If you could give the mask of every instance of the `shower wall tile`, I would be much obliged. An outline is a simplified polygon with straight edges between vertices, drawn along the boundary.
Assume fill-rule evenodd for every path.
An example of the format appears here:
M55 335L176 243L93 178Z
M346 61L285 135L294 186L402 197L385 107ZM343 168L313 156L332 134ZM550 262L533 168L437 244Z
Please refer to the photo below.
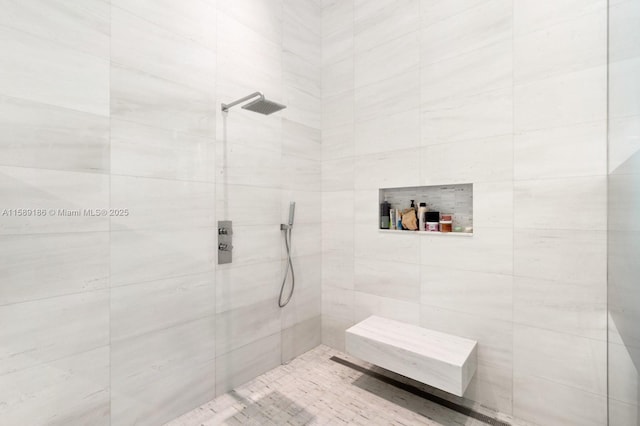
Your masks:
M436 100L425 99L426 103L421 105L422 141L423 145L432 145L464 140L484 138L505 135L511 135L513 131L513 110L514 104L512 87L477 94Z
M354 289L364 293L408 301L414 301L420 298L420 268L418 264L411 264L388 261L382 261L378 259L369 259L357 257L354 263Z
M281 364L281 336L279 332L270 336L261 339L250 344L216 358L216 364L215 383L216 395L222 394Z
M272 261L255 264L225 268L216 269L215 290L216 314L257 305L262 302L270 301L272 305L276 303L282 279L281 261Z
M420 103L419 68L413 68L401 74L361 87L356 87L354 99L354 105L355 111L354 116L356 121L368 120L417 108Z
M322 96L322 75L321 70L318 64L318 59L310 61L299 53L295 53L287 50L282 51L283 87L290 89L296 89L319 100ZM291 114L295 114L297 108L292 108L287 102L287 109L280 114L286 115ZM317 120L320 114L316 114L315 117L308 117L308 119ZM318 38L318 45L320 41Z
M197 90L143 73L118 66L114 64L111 68L111 117L168 130L210 137L215 136L215 104L212 91Z
M217 184L215 191L216 198L215 207L218 220L224 220L228 219L233 220L234 226L261 225L272 225L279 224L280 220L282 205L280 198L281 190L277 188L258 188L254 186L236 185L227 185Z
M419 150L422 175L419 182L426 185L453 184L475 182L489 182L504 181L512 179L513 173L513 135L508 135L433 145L429 145Z
M331 96L325 96L322 100L322 129L334 129L341 126L353 126L355 105L354 90L350 90Z
M514 89L514 104L518 112L514 117L514 124L516 133L589 122L603 122L606 118L606 103L607 91L605 66L599 66L584 70L558 75L541 80L526 84L521 84L516 79L516 85Z
M110 127L111 171L112 175L121 175L178 180L212 182L215 178L214 164L215 146L215 141L208 137L173 131L128 121L112 118Z
M419 237L421 248L421 263L426 266L437 267L450 264L450 268L471 271L502 274L512 274L514 270L514 248L513 237L514 233L511 228L474 228L474 235L470 238L447 238L441 235L430 238ZM451 257L455 253L455 258Z
M606 201L607 197L607 181L606 176L518 181L514 182L514 220L516 228L525 229L569 229L583 231L603 231L607 229Z
M280 113L285 118L314 128L319 129L321 125L321 120L322 102L320 97L313 94L308 93L301 84L292 86L288 81L283 88L282 102L288 107Z
M621 141L608 147L608 170L617 174L623 174L625 171L633 173L635 164L634 160L640 158L637 152L640 151L640 137L635 136L640 134L640 115L614 119L610 119L608 123L608 130L610 137Z
M0 163L5 166L29 167L86 172L108 173L109 169L109 121L106 117L57 107L37 102L8 97L0 96L0 130L3 135L3 140L0 144Z
M305 190L318 192L322 190L321 183L321 162L316 159L308 159L284 153L281 158L282 168L282 188L286 190L294 190L301 191Z
M419 181L420 171L420 162L419 149L409 149L401 151L388 152L356 157L354 167L354 188L357 190L410 186Z
M353 123L348 123L332 128L327 128L323 120L322 133L322 152L323 166L326 161L352 158L354 151L354 127ZM322 179L326 178L325 173L322 174Z
M322 244L321 240L322 232L321 227L317 224L296 224L293 230L292 239L292 245L291 252L293 256L307 256L319 254L322 250ZM286 248L283 240L281 245L282 252L284 255ZM295 237L295 243L293 240Z
M321 344L321 315L316 316L301 322L291 327L282 330L282 362L285 363Z
M236 20L248 28L250 28L261 36L266 38L275 43L281 42L283 33L282 29L283 13L283 8L282 1L278 1L275 5L270 0L240 0L232 2L219 2L217 5L219 12Z
M89 54L61 45L53 41L10 28L0 26L0 50L4 53L0 58L0 67L3 71L3 77L0 81L0 94L8 96L103 116L109 116L109 58L100 57L101 51Z
M446 309L459 311L485 318L507 321L511 321L513 317L512 309L514 280L512 275L446 269L439 267L425 267L420 270L421 288L421 304Z
M295 224L315 224L318 228L322 218L322 192L318 191L307 191L303 189L299 190L283 190L281 200L281 211L279 223L288 223L288 219L290 202L295 201L296 205L295 210Z
M373 315L379 316L416 325L420 323L420 306L417 300L407 301L380 296L372 294L354 291L353 314L352 318L355 324Z
M0 335L3 345L0 354L0 375L12 373L30 368L41 366L56 360L68 357L104 346L109 344L109 292L105 290L94 291L1 306L0 311L0 323L12 325L3 328Z
M419 23L419 0L384 0L373 2L362 0L355 0L354 5L355 47L357 53L371 49L387 41L418 29Z
M354 201L353 206L354 210L352 213L356 224L371 224L375 227L379 227L379 208L373 209L366 208L367 205L378 204L380 195L378 189L369 189L363 190L354 191Z
M253 226L249 226L239 225L234 227L233 243L234 247L233 260L233 264L238 266L265 262L276 261L281 259L282 232L277 225L266 227L261 225ZM216 261L214 256L213 262Z
M282 45L284 50L301 56L306 61L313 65L314 71L318 73L321 60L321 23L320 6L313 0L305 0L301 1L291 0L285 0L283 3L284 12Z
M602 231L578 232L571 230L536 230L516 229L514 237L514 248L513 268L516 276L533 278L579 284L592 284L602 286L606 281L606 233Z
M588 426L607 424L607 414L606 397L589 392L585 392L575 388L532 376L527 377L514 374L514 390L513 413L516 418L526 421L539 424L578 424Z
M219 13L218 18L217 66L216 87L217 95L224 103L224 99L237 99L250 93L260 90L276 100L282 96L283 76L282 72L283 56L281 42L272 40L225 13Z
M216 182L226 185L245 185L259 187L280 188L282 180L282 154L278 151L267 149L260 149L244 145L237 142L230 143L219 140L216 144Z
M64 295L103 289L108 287L110 258L109 247L109 236L108 232L92 233L67 233L0 236L0 275L4 284L0 287L0 305L10 304Z
M212 272L217 258L217 244L215 237L215 228L195 228L182 230L128 230L111 232L111 287L116 286L156 280L190 274Z
M377 228L370 225L357 223L355 226L355 248L354 253L356 257L359 257L384 261L399 262L411 264L418 264L420 259L420 238L416 235L410 235L394 233L390 234L384 233Z
M212 302L215 296L214 273L205 273L201 274L189 275L130 285L116 287L111 290L111 318L110 335L112 340L119 340L139 336L143 334L161 330L212 315Z
M607 148L602 142L606 137L606 123L602 121L588 123L583 123L576 125L548 128L538 130L519 132L514 135L514 176L515 180L526 179L555 178L563 177L604 175L606 170Z
M513 320L517 323L533 327L537 327L591 339L604 340L606 336L607 321L606 314L606 289L601 282L589 283L570 283L515 276L514 280L513 301Z
M510 88L513 80L513 44L511 40L505 40L451 58L433 63L427 63L421 69L421 80L422 102L430 104L447 98L467 96L500 89Z
M115 341L111 345L111 425L127 425L131 424L152 425L162 424L191 409L195 405L200 405L212 399L215 395L213 377L215 370L214 317L208 317L162 330L151 332L137 337Z
M434 63L502 41L511 39L512 33L512 2L505 0L491 0L435 23L430 24L422 29L421 48L421 61L425 64Z
M186 37L175 33L121 9L114 7L111 14L112 23L111 34L111 59L114 64L144 72L173 82L197 89L203 88L211 85L211 81L216 71L216 58L213 50L202 45L193 42Z
M345 330L356 323L350 318L340 318L322 314L322 343L342 351L345 351Z
M449 18L468 11L487 1L488 0L463 0L442 2L441 0L420 0L420 15L421 19L420 23L422 28L438 23Z
M391 151L395 152L413 148L419 147L421 143L420 136L421 129L420 122L420 115L418 110L411 110L381 117L375 119L363 121L359 121L355 124L354 149L355 156L361 156Z
M525 83L549 77L555 75L605 65L607 58L607 20L606 15L600 11L596 11L567 22L549 27L514 38L513 46L514 62L514 79L520 83Z
M339 288L350 289L354 289L354 259L353 250L349 251L348 249L344 251L327 251L323 252L322 267L322 286L324 291L326 286L333 286ZM324 303L324 295L323 300Z
M493 407L503 413L511 413L512 389L511 371L513 362L513 350L512 346L513 334L513 326L511 322L480 317L465 313L447 310L422 304L420 325L427 328L468 338L478 341L478 369L469 389L466 404L473 402Z
M292 259L294 265L296 276L296 284L294 294L289 304L281 309L281 316L282 330L286 329L320 315L321 313L321 277L322 259L320 254L303 256L297 256ZM287 266L283 261L282 270Z
M320 126L313 127L288 119L282 119L282 151L293 156L320 161L322 151Z
M215 185L211 183L205 183L121 176L111 176L111 209L128 209L128 214L111 216L111 229L115 231L129 230L170 229L184 229L214 227L215 199Z
M109 231L109 217L102 215L89 216L84 214L85 209L97 210L109 207L109 176L100 174L59 171L18 167L0 167L0 191L3 195L3 209L27 209L44 210L43 215L28 215L20 216L9 214L3 217L0 226L0 234L25 234Z
M354 243L354 227L353 222L347 222L343 223L337 222L324 222L321 231L322 235L321 248L324 253L331 253L335 254L342 253L353 257Z
M216 356L223 355L248 344L257 341L280 331L280 310L275 300L271 299L251 305L242 307L217 314L215 322L216 326Z
M352 317L354 302L354 292L350 289L331 286L334 283L327 283L326 286L323 282L322 295L322 315L332 318L342 318L347 319Z
M282 121L269 116L265 116L260 114L243 114L242 111L233 111L237 114L226 113L217 114L218 120L217 130L218 154L216 160L219 167L225 164L229 161L227 157L236 149L255 149L259 152L266 151L270 151L279 155L282 151ZM230 102L232 98L223 98L222 102Z
M514 375L523 377L530 376L544 379L565 385L574 387L580 390L600 395L606 395L606 359L607 353L605 340L593 340L537 328L515 325L514 330Z
M533 0L525 0L514 3L514 35L519 36L546 28L555 26L566 23L580 17L596 11L605 12L607 4L605 0L564 0L555 2L544 7L540 7L540 3ZM587 34L582 33L581 37Z
M355 70L354 66L355 58L350 56L337 62L327 64L322 67L322 96L325 97L333 96L343 92L351 90L354 86L354 74Z
M164 0L159 3L146 0L111 0L112 6L128 11L176 34L183 35L196 42L209 47L216 47L216 42L217 24L216 26L217 11L215 2L206 0L188 0L177 3L168 0Z
M0 403L3 407L2 420L8 424L89 424L99 426L110 426L109 350L108 345L75 355L59 359L10 374L0 375Z
M28 4L12 3L3 4L3 13L0 19L0 25L8 27L50 40L67 47L93 55L108 58L109 54L110 32L110 15L109 2L102 0L91 0L84 2L81 7L61 1L37 0Z
M609 15L609 37L610 41L608 46L610 62L616 62L631 58L638 58L640 55L640 50L637 41L640 33L636 24L637 20L640 16L640 8L638 4L632 0L624 0L610 3L608 11Z
M419 52L419 32L415 31L408 34L386 41L367 50L358 51L354 58L354 79L356 88L378 82L404 73L418 67L420 59ZM391 63L394 66L387 66Z
M339 158L341 159L323 161L321 166L322 170L321 174L322 188L323 191L346 191L354 189L354 161L353 157Z
M514 214L514 193L513 189L514 185L512 180L504 180L506 181L486 182L477 182L473 184L473 226L476 228L509 228L513 226Z

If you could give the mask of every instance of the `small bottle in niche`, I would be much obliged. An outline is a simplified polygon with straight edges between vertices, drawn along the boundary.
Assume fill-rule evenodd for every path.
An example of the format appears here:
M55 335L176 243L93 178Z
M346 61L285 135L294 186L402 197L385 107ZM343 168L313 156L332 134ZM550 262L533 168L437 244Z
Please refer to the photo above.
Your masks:
M384 202L380 204L380 229L389 229L390 221L390 204L386 201L384 201Z
M426 203L422 202L420 203L419 204L418 214L419 226L419 231L425 231L426 223L426 214L428 210L426 206Z
M428 211L426 214L426 230L432 232L438 232L439 230L440 215L439 212L435 211Z

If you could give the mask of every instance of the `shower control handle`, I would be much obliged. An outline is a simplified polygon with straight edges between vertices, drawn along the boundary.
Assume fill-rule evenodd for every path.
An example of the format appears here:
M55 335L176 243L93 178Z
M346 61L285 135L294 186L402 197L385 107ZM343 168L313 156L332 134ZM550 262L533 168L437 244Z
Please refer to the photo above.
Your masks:
M224 221L219 221L217 229L218 229L218 237L217 235L218 243L218 264L225 264L232 263L233 240L233 230L231 221L226 220Z

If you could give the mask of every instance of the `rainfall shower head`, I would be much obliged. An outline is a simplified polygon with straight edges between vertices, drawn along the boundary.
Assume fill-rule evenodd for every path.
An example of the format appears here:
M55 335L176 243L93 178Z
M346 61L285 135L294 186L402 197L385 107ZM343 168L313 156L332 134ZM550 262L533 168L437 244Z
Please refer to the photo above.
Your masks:
M255 92L229 104L222 104L222 111L227 112L232 107L256 97L259 98L242 106L242 108L248 110L266 115L268 115L283 109L287 106L266 99L261 92Z

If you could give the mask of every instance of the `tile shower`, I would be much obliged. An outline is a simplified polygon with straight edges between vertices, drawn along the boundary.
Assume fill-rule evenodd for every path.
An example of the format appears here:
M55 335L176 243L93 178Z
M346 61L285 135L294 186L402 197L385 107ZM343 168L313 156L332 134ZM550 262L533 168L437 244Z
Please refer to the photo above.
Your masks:
M498 0L188 0L179 2L142 0L2 1L0 33L0 201L0 268L0 425L159 425L170 421L322 344L342 352L346 329L372 314L478 340L478 369L463 398L437 394L464 406L501 413L517 425L637 425L639 364L637 257L638 253L638 92L640 7L636 0L562 0L553 2ZM379 231L380 189L473 184L473 236L460 238ZM297 203L292 253L297 285L291 303L281 310L276 303L286 258L279 225L286 222L290 200ZM238 109L222 114L220 105L257 90L288 107L268 117ZM234 263L217 265L217 221L233 219ZM105 215L64 215L61 211L107 210Z

